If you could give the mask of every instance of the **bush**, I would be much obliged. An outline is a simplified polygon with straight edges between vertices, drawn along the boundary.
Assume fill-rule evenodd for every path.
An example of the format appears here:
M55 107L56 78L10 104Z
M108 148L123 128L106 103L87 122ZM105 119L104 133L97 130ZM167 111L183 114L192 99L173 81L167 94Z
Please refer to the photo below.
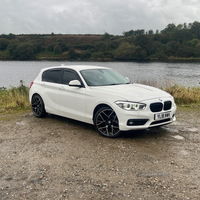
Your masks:
M0 50L5 50L9 44L9 40L8 39L0 38Z
M54 46L54 54L61 54L62 53L62 49L59 45L55 45L57 46Z
M29 60L34 59L34 54L36 53L37 49L33 44L27 43L22 43L16 42L14 43L9 45L8 48L10 55L11 58L17 60Z
M80 54L76 52L75 51L74 49L70 49L70 50L68 54L68 58L71 60L77 60L80 56Z
M20 81L20 84L22 84L18 87L14 87L10 89L7 90L5 89L0 90L0 110L2 111L6 111L16 109L26 108L30 108L29 95L29 88L23 85L23 81Z

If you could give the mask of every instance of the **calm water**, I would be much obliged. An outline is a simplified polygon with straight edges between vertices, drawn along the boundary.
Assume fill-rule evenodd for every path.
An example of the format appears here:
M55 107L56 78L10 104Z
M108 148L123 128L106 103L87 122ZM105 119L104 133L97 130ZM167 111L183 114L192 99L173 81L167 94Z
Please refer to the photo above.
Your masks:
M12 86L20 86L20 80L23 80L26 86L29 86L31 81L34 80L37 75L42 68L53 66L58 66L62 64L67 65L74 65L78 64L85 65L89 65L106 66L114 69L118 71L122 74L127 77L133 82L146 80L155 81L162 83L166 83L166 81L180 85L188 87L195 86L195 87L200 86L200 63L173 63L151 62L140 62L142 63L134 62L67 62L37 61L0 61L0 87L4 87L8 88Z

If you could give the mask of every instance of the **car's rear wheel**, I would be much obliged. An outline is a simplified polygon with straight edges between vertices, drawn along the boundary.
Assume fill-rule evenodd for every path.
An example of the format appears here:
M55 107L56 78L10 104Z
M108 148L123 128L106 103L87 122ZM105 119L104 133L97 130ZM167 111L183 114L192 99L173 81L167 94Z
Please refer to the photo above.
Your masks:
M31 103L33 114L37 117L41 117L39 118L44 117L47 115L47 114L45 110L44 103L42 99L39 95L38 96L37 94L33 96L32 99Z
M118 118L116 114L112 108L106 106L99 109L96 113L94 117L94 124L98 132L102 135L106 137L112 137L110 138L116 137L120 134L119 123Z

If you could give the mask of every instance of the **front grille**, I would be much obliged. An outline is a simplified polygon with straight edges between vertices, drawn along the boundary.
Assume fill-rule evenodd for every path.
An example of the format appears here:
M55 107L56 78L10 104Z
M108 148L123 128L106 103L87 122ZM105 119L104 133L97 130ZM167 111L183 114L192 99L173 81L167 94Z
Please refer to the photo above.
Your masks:
M170 101L165 101L164 103L158 102L150 104L150 110L153 112L159 112L163 110L166 111L166 110L170 110L172 106L172 102Z
M150 106L151 111L154 112L158 112L162 111L163 105L163 104L159 102L157 103L152 103Z
M164 103L164 110L170 110L172 105L172 102L171 101L167 101L165 102Z

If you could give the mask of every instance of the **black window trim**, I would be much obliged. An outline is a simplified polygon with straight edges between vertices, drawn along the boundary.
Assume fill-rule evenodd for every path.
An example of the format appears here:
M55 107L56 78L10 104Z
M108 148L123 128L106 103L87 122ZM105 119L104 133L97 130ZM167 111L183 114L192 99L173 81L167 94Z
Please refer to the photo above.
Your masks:
M62 79L62 83L63 85L63 81L64 71L68 71L74 73L76 75L77 79L78 80L79 80L81 84L82 85L80 86L85 88L85 86L79 75L75 70L68 68L63 68Z
M44 71L43 71L41 79L42 79L41 81L44 82L52 83L57 84L61 84L65 85L67 84L63 84L63 81L64 71L68 71L74 73L77 78L77 80L79 80L81 84L82 85L80 86L85 88L85 86L81 78L78 73L74 70L69 68L50 68L52 69L48 69ZM59 83L53 82L48 81L49 77L49 72L52 71L58 71L61 70L61 81ZM44 73L48 73L47 81L45 81L43 80L43 76Z

